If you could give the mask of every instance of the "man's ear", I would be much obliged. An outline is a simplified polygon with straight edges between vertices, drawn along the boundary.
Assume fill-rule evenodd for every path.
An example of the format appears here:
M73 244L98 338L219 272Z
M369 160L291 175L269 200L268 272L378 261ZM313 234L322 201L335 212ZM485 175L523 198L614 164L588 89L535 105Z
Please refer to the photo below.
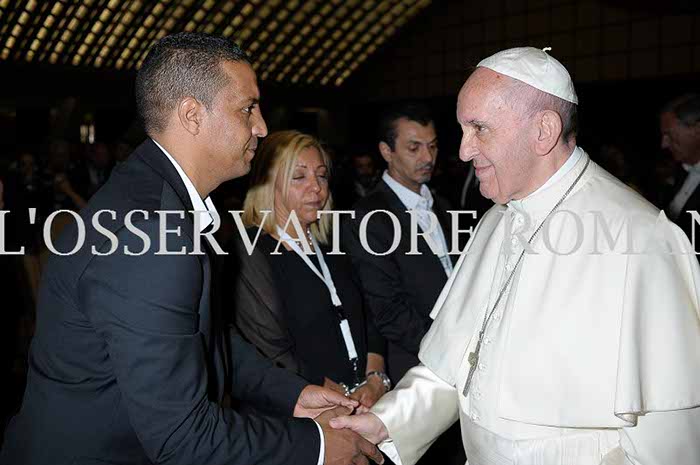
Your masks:
M550 110L544 110L538 114L537 124L535 129L537 136L535 144L535 150L538 155L548 155L557 144L562 133L563 127L562 119L558 113Z
M388 163L390 163L392 156L392 151L388 145L388 144L383 141L379 143L378 147L381 154L384 160Z
M179 102L177 109L177 113L178 119L182 127L192 135L198 135L200 131L204 116L205 108L198 100L193 97L186 97Z

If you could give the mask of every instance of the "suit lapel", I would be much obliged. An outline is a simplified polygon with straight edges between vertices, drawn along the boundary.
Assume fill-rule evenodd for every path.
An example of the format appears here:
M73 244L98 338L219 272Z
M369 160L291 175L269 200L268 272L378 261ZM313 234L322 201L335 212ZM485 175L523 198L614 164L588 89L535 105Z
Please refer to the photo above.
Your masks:
M136 156L161 176L165 184L162 195L161 200L163 210L171 210L175 211L180 210L185 211L185 220L182 225L184 234L193 239L194 234L194 228L192 216L189 212L194 209L187 189L181 177L171 162L159 147L154 143L152 139L148 138L136 149Z

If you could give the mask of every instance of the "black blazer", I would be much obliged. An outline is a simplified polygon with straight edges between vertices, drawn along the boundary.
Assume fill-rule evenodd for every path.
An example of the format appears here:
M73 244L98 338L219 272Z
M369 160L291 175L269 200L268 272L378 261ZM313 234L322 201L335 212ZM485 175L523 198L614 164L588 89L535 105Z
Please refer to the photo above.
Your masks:
M254 349L221 325L219 315L210 305L210 258L206 255L154 255L159 246L159 220L154 210L192 210L191 202L183 182L163 152L149 138L124 162L80 214L86 226L85 244L71 256L52 256L44 273L38 303L36 331L29 355L28 382L21 410L8 426L0 464L145 464L149 463L188 464L316 464L320 445L317 427L310 419L248 417L218 405L229 386L233 397L290 415L305 382L259 356ZM181 235L168 234L167 250L193 249L192 215L186 214L183 219L168 214L165 226L170 230L181 228ZM108 256L95 256L90 247L106 253L112 242L89 225L94 212L103 209L116 211L116 222L103 213L100 223L118 239L119 248ZM57 250L71 250L76 242L78 228L69 225L56 243ZM124 227L125 213L137 209L149 211L149 220L137 213L132 219L143 238ZM125 254L124 246L139 254L147 239L152 243L149 251L136 257Z
M693 224L694 220L689 211L694 211L700 213L700 185L690 196L682 208L677 218L671 218L686 234L690 241L695 246L696 250L700 250L700 224L695 224L695 237L693 237ZM673 197L681 187L682 183L679 183L673 193ZM669 201L669 205L673 198L672 196ZM666 209L667 213L670 210ZM700 254L698 258L700 261Z
M408 255L410 248L410 216L399 198L382 179L373 192L355 204L355 219L343 223L342 237L344 248L351 256L354 266L360 277L367 302L377 328L387 341L387 369L392 381L396 382L412 367L418 364L417 356L421 340L431 325L430 312L447 280L446 274L438 257L434 255L425 240L419 237L418 242L419 255ZM360 222L365 215L374 210L388 210L398 217L401 229L399 245L393 253L382 256L375 256L364 250L360 241L359 230ZM371 249L381 253L390 249L394 235L393 224L387 214L377 213L368 221L367 240ZM433 209L441 225L449 250L452 250L451 231L451 216L445 211L445 201L435 195ZM456 263L458 255L451 255L452 263Z
M227 247L225 286L231 290L222 296L224 314L233 321L242 336L276 364L300 375L311 383L323 385L324 377L351 385L354 381L352 366L349 361L337 315L325 284L292 252L279 245L279 256L273 253L279 243L271 236L262 231L253 252L249 256L241 238L237 234ZM364 379L368 351L384 356L385 343L370 320L366 319L360 284L354 273L348 256L328 255L326 248L321 246L349 324L358 355L358 374ZM257 233L257 227L246 230L252 243ZM316 257L311 255L312 262L317 264Z

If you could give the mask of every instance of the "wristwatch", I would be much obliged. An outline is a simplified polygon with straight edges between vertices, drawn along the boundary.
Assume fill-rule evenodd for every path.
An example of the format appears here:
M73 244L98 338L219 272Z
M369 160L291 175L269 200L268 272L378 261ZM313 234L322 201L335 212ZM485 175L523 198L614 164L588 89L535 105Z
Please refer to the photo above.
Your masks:
M371 371L366 374L366 379L367 379L371 376L375 376L379 377L387 393L391 388L391 382L389 378L386 373L379 371Z

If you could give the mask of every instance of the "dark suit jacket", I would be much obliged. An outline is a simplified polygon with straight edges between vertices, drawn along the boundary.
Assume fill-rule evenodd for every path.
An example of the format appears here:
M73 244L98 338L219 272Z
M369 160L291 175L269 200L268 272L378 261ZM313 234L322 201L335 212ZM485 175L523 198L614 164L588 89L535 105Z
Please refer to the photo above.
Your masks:
M71 256L52 256L44 273L38 305L36 333L30 350L28 383L21 410L8 427L0 462L4 464L209 464L316 464L320 439L316 425L309 419L248 417L218 405L228 386L232 396L289 416L305 382L259 356L254 349L221 325L219 315L210 305L210 258L206 255L154 255L159 247L159 220L155 210L192 210L191 203L183 182L168 159L149 138L115 172L80 214L86 226L85 244ZM167 250L192 249L194 233L190 214L181 219L171 214L163 226L171 230L180 228L181 235L168 234ZM116 222L103 213L100 223L118 239L119 247L111 256L95 256L90 247L106 253L112 242L89 225L94 212L103 209L116 211ZM77 238L77 228L68 226L55 245L62 251L73 249ZM139 213L131 219L141 235L124 228L125 213L135 209L149 211L148 221ZM124 245L137 254L144 248L144 239L151 241L149 252L137 257L124 254Z
M700 185L690 196L682 208L677 218L671 218L686 234L689 239L694 246L696 251L700 249L700 224L695 224L695 237L693 237L693 219L689 211L694 211L700 213ZM685 177L681 177L678 182L673 191L667 205L668 206L682 186ZM668 215L669 210L667 207L666 211ZM698 257L700 261L700 254Z
M355 204L355 219L344 223L342 237L344 248L351 256L355 269L359 273L369 308L379 331L388 342L386 362L389 376L396 383L410 368L418 364L417 356L421 340L432 323L429 314L448 278L438 257L434 255L425 240L419 237L418 242L419 255L408 255L410 248L410 216L399 198L384 181L380 181L373 192ZM399 245L393 253L383 256L375 256L364 250L359 238L359 225L364 215L375 210L388 210L398 217L401 229ZM390 249L394 235L393 223L385 213L375 213L369 221L367 229L367 241L371 249L381 253ZM446 212L443 200L435 195L433 209L441 225L449 249L451 250L451 216ZM453 265L459 256L451 255Z

